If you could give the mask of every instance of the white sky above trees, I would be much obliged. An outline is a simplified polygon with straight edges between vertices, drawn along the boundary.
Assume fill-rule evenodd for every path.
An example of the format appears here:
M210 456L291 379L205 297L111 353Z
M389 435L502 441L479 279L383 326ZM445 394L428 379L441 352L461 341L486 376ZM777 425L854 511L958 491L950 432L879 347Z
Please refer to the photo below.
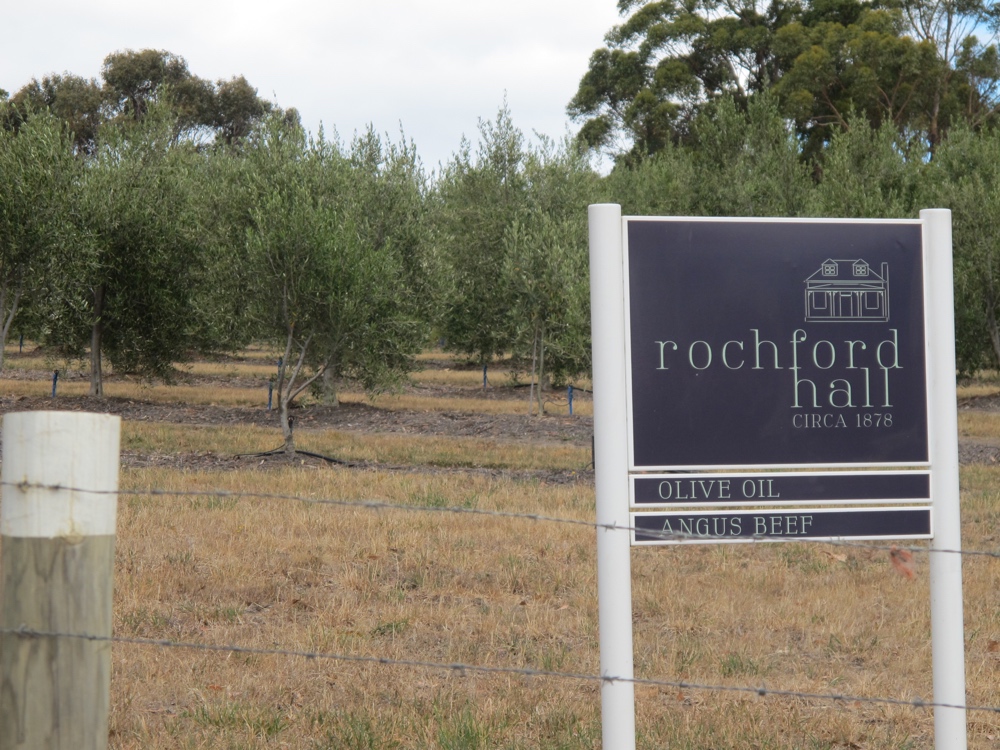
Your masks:
M564 111L587 67L590 54L603 43L603 36L617 21L616 0L171 0L94 0L84 3L59 0L8 3L0 15L0 87L12 94L35 77L64 72L98 78L103 57L117 50L164 49L185 58L191 73L213 81L243 74L262 96L285 108L298 108L305 126L315 132L320 123L346 141L370 123L397 141L400 125L430 171L457 151L463 134L476 145L478 118L492 120L506 95L515 125L528 136L537 131L558 140L572 128Z

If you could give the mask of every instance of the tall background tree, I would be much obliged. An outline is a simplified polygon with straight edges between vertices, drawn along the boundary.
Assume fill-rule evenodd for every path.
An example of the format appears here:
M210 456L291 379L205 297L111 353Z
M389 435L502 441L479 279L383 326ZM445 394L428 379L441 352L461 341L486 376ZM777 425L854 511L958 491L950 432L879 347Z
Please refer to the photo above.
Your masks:
M932 45L905 35L905 23L900 12L850 0L843 3L815 3L776 33L775 48L783 72L773 85L785 114L794 120L806 159L819 157L835 133L848 129L853 118L862 117L875 128L887 122L901 132L928 132L933 82L942 75L942 66Z
M975 128L994 121L1000 101L1000 59L996 46L1000 8L985 0L895 0L907 24L907 31L918 41L933 45L939 61L938 75L931 81L932 88L927 116L929 147L933 150L950 124L964 123Z
M874 127L888 121L902 133L920 133L932 150L952 125L964 121L977 128L995 119L1000 68L994 40L995 7L979 0L958 3L947 0L892 0L886 3L869 0L773 0L769 2L701 0L683 3L619 0L618 7L625 20L607 33L607 45L595 52L567 111L581 126L579 141L584 147L604 150L620 161L634 164L670 144L688 140L696 117L717 99L727 96L743 109L753 97L774 89L783 115L795 121L805 158L819 157L835 130L846 130L853 115L863 115Z
M68 74L44 76L41 80L34 79L19 90L11 99L11 107L7 109L4 118L6 125L15 129L35 112L46 110L63 122L73 135L75 148L82 154L91 154L96 147L98 131L105 117L104 104L104 94L99 83L94 79L88 79Z
M795 2L752 0L694 0L690 2L619 0L617 7L626 20L609 31L605 38L607 46L594 52L575 96L567 107L572 118L582 124L579 138L584 147L607 150L613 156L634 163L689 135L693 121L705 105L725 95L734 98L743 107L751 95L764 90L780 76L773 48L775 31L793 19L799 8Z
M174 119L174 138L200 143L214 139L231 146L246 137L252 129L273 107L241 76L212 83L193 74L183 57L164 50L119 50L103 60L100 81L68 74L53 74L29 82L11 97L12 108L4 115L7 127L16 127L30 112L46 109L65 122L74 136L77 150L90 155L96 148L99 131L104 124L141 121L153 104L159 103L171 111Z

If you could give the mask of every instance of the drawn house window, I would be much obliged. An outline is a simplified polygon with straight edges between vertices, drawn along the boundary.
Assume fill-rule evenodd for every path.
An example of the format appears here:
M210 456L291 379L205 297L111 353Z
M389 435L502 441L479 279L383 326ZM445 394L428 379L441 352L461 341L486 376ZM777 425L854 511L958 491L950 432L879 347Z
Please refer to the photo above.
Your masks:
M880 272L876 272L864 259L827 259L820 265L819 269L805 280L805 318L807 322L887 322L889 317L888 263L881 263Z

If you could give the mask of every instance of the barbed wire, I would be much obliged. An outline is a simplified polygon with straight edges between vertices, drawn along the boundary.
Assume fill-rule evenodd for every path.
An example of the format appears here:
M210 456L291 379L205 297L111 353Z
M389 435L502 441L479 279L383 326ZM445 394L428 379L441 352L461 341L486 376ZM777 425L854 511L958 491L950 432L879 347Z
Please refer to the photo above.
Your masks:
M327 660L440 670L463 674L467 672L510 675L606 683L629 683L639 686L669 688L685 691L722 692L754 694L760 697L777 697L850 703L865 703L927 709L941 708L980 712L1000 713L1000 707L968 704L956 704L923 700L854 695L845 693L820 693L769 688L763 685L749 686L706 684L681 680L614 676L521 667L511 667L458 663L450 663L363 655L308 651L293 649L248 647L229 644L212 644L120 636L109 636L36 630L22 626L17 628L0 628L0 634L29 638L71 638L89 641L247 655L293 657L311 660Z
M167 497L203 497L223 499L244 499L249 498L301 502L307 504L390 511L443 513L461 515L471 515L581 526L598 530L636 532L666 541L717 543L718 538L701 536L680 531L666 531L540 514L459 506L444 506L400 503L377 499L318 498L285 493L262 492L250 490L223 490L219 489L183 490L154 488L114 490L92 490L64 485L1 481L0 486L9 486L21 489L43 489L55 491L68 491L101 495ZM799 538L792 540L785 536L756 534L739 540L749 542L789 542L827 544L835 547L854 548L875 551L939 554L956 554L962 556L1000 559L1000 551L955 549L935 549L928 545L901 545L841 539L821 539ZM748 512L735 507L732 512Z
M916 708L943 708L1000 714L1000 706L963 705L914 699L862 696L843 693L824 693L768 688L764 686L742 686L707 684L678 680L601 675L530 668L496 666L309 651L295 649L250 647L231 644L211 644L119 636L105 636L37 630L22 626L17 628L0 628L0 634L39 638L44 637L71 638L131 645L317 660L326 660L439 670L461 673L499 674L607 683L627 682L636 685L690 691L723 692L846 703L864 703ZM464 507L403 504L383 500L304 497L300 495L239 490L176 490L157 488L118 490L88 490L61 485L20 482L0 482L0 485L29 489L87 492L92 494L146 497L204 497L224 499L256 499L288 501L353 508L410 512L439 512L464 515L475 515L536 522L565 524L614 531L639 531L646 536L660 536L667 540L683 541L700 538L683 532L665 532L541 514ZM822 540L824 544L894 552L903 549L918 552L935 552L1000 558L1000 553L974 550L934 550L924 546L905 547L845 540ZM751 541L789 541L784 537L752 536Z

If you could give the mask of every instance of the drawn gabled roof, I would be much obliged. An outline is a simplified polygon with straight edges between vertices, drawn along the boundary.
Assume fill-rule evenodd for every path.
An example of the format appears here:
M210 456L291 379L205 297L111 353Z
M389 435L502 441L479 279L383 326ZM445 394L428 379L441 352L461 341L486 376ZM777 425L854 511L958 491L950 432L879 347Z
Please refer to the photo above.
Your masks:
M827 259L821 264L820 268L807 278L805 282L821 282L825 283L838 282L849 282L853 283L860 282L884 282L885 280L882 276L869 266L867 262L862 259ZM867 271L863 275L856 274L856 268L862 265ZM825 273L825 269L836 266L836 274Z

